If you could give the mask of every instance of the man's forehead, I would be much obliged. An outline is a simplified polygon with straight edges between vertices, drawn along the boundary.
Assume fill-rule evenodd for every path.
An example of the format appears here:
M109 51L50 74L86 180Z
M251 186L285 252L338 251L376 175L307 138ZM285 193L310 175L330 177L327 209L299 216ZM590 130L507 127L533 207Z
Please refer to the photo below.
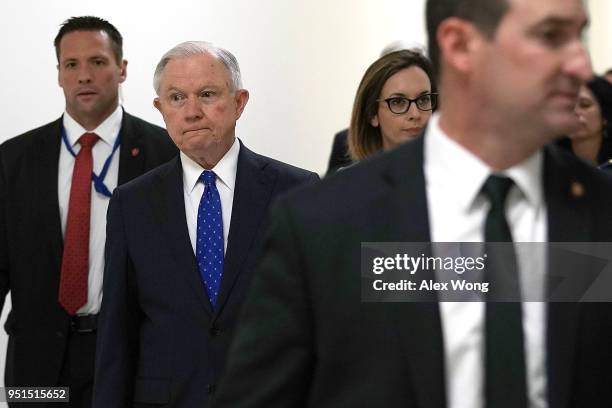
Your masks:
M505 17L514 17L519 19L529 25L546 24L548 23L556 25L576 25L581 27L587 24L588 20L583 0L506 0L508 3L508 10Z
M77 30L64 35L59 44L59 50L62 57L71 56L68 54L87 52L91 54L100 53L112 53L111 40L107 33L101 30Z
M222 62L215 56L208 53L174 58L170 60L162 72L161 81L165 88L169 88L189 85L202 87L207 86L218 86L216 87L228 86L229 76L229 72Z

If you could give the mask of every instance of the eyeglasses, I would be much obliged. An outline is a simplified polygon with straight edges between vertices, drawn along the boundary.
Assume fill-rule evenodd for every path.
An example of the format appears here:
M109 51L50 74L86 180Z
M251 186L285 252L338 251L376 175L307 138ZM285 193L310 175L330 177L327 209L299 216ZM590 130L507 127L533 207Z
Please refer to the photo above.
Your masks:
M417 108L422 111L430 111L436 108L437 102L437 93L431 93L427 94L424 94L415 99L397 96L384 99L378 99L377 102L386 102L391 112L398 114L405 114L410 108L412 103L414 102Z

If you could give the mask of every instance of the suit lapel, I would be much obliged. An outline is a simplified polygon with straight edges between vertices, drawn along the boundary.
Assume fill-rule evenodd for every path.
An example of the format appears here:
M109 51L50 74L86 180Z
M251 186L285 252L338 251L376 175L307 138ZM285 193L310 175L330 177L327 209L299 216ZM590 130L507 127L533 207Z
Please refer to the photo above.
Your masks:
M410 368L411 377L419 408L443 408L446 404L444 357L444 349L439 308L434 297L417 303L387 303L384 311L390 311L392 322L398 333L401 346ZM377 209L375 213L385 217L388 225L383 227L389 232L387 241L408 242L431 242L423 167L423 152L424 138L420 137L397 150L399 154L389 155L389 165L383 173L382 183L387 186L387 192L382 194L376 205ZM381 214L382 208L390 210Z
M236 179L227 248L224 264L224 270L218 302L217 315L221 312L237 279L243 268L244 263L253 245L254 239L263 220L266 217L273 187L276 180L277 174L266 170L266 162L249 150L241 143L238 159Z
M119 165L118 186L144 173L145 167L145 153L141 138L143 136L135 128L133 117L123 110L122 122L120 131L121 141L119 152Z
M592 238L589 234L590 219L588 209L589 194L586 190L586 185L580 178L575 169L571 169L566 160L559 157L559 151L552 147L545 149L544 184L547 202L548 220L548 242L588 242ZM579 304L575 302L571 303L552 303L548 304L547 356L548 392L550 407L561 408L568 407L573 380L572 376L573 372L572 368L575 355L575 344L578 327ZM552 256L549 250L548 263L549 271L562 270L558 262L563 262L562 258ZM554 283L549 280L549 287Z
M36 150L33 156L34 158L32 167L34 172L32 178L34 187L38 192L34 195L38 197L39 205L34 207L40 210L39 219L43 222L47 242L53 254L53 258L56 262L57 271L59 272L61 265L61 261L63 249L63 239L61 229L61 223L58 193L58 182L59 158L61 143L61 132L62 120L61 118L51 124L49 131L39 133L39 141L33 145Z
M168 164L167 172L160 174L151 198L160 227L169 247L174 255L177 266L176 273L186 280L188 286L192 288L199 302L210 316L212 316L211 306L200 277L195 256L193 252L186 221L183 185L182 167L180 157L176 157Z

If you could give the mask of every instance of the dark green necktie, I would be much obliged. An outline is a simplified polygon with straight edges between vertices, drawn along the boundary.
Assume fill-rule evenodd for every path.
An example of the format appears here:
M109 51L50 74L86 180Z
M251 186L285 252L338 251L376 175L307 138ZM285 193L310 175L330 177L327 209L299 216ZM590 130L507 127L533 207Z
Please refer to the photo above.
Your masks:
M520 286L516 256L512 242L512 235L505 214L505 203L508 192L514 183L509 178L491 175L484 184L482 191L491 204L485 223L485 251L487 255L485 281L489 282L485 318L485 407L490 408L527 408L527 388L522 321L522 310L520 300Z

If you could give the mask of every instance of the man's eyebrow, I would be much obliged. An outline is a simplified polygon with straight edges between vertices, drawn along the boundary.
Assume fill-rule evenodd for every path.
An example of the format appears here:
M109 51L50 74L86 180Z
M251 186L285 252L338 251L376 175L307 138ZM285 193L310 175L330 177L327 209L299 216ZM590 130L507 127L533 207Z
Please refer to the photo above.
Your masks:
M181 92L182 94L182 90L178 88L175 86L171 86L167 88L165 92Z
M571 26L576 24L576 20L571 18L567 18L556 16L550 16L538 22L535 26L536 27L548 26L559 27ZM580 30L585 29L589 24L589 20L585 19L579 26Z

